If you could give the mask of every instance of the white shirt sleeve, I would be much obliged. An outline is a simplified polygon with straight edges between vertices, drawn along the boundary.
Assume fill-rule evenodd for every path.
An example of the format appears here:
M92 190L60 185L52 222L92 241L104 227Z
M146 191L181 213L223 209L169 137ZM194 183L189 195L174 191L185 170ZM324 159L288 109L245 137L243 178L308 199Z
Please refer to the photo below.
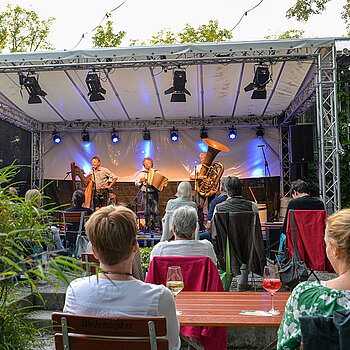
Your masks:
M175 350L180 349L181 344L179 335L180 331L180 327L178 319L176 315L176 307L174 299L170 291L164 287L162 293L159 298L159 314L166 317L167 321L167 337L169 344L169 350Z

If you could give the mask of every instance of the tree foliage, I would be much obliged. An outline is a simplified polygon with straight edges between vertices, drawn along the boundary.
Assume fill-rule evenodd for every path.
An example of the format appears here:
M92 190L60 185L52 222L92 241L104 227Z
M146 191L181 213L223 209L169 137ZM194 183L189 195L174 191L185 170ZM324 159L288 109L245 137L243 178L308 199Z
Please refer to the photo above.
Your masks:
M299 21L304 22L308 21L311 16L314 15L321 14L326 8L327 3L332 0L297 0L295 4L288 10L286 14L287 18L294 18ZM350 0L343 0L344 2L343 10L341 14L341 18L343 19L346 24L348 29L350 28ZM335 0L338 1L340 0Z
M52 45L49 43L48 38L52 24L55 19L51 17L46 20L41 20L36 12L27 10L18 6L13 7L10 3L7 7L6 11L0 14L0 50L8 49L11 52L17 52L36 51L40 49L53 49Z
M201 25L195 28L187 24L185 26L180 32L176 33L171 32L171 30L166 28L162 29L157 33L150 38L147 42L143 42L136 40L132 40L130 44L131 46L138 45L162 45L177 44L188 43L207 42L211 42L228 41L232 39L232 35L229 30L219 28L218 20L210 20L208 24Z
M282 33L277 33L272 35L266 36L265 35L265 39L272 40L293 39L302 38L304 35L305 32L306 31L293 29L294 30L288 30Z
M113 22L109 20L104 28L102 25L98 26L96 34L92 37L93 42L93 46L96 48L100 47L115 47L120 45L123 38L126 34L126 32L124 31L119 31L118 33L114 33L113 30Z

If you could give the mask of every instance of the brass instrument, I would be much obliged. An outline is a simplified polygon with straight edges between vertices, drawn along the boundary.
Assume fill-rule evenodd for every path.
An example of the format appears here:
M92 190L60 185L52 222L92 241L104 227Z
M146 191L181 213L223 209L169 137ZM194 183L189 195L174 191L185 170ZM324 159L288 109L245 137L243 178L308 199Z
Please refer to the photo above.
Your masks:
M196 179L196 190L200 195L205 196L209 196L211 192L217 188L219 182L224 170L224 168L222 164L218 162L212 162L216 156L220 151L227 152L230 150L225 146L216 141L209 139L203 139L202 141L209 146L207 152L206 157L202 165L199 175L205 175L204 179Z

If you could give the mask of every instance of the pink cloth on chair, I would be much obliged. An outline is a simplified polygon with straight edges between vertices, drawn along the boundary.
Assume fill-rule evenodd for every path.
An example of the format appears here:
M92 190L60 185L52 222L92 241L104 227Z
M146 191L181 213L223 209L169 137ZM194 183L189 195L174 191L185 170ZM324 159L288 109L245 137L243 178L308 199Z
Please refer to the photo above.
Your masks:
M210 258L206 257L154 257L151 261L149 270L145 282L149 283L166 285L166 281L167 271L169 266L180 266L182 272L184 283L184 291L211 291L224 292L224 290L217 267ZM200 341L203 346L208 350L223 350L227 348L227 327L201 327L181 326L181 333L188 337L192 337Z

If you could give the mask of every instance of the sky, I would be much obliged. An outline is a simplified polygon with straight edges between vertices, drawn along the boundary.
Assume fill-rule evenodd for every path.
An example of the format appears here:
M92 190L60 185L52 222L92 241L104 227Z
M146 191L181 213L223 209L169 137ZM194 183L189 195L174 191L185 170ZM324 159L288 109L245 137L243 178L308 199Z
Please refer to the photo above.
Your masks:
M217 20L220 27L230 30L236 25L243 13L258 4L260 0L178 0L174 1L158 0L127 0L120 8L113 12L111 18L114 24L114 32L124 30L127 34L122 42L122 46L128 46L131 39L146 40L163 28L168 28L174 32L181 31L187 23L194 27L204 24L208 24L209 20ZM124 0L66 0L54 1L32 0L12 0L11 3L37 12L42 20L51 17L56 18L51 30L50 41L57 50L87 49L92 47L91 34L92 29L101 23L106 24L105 14L117 7ZM232 41L249 41L262 40L266 36L292 29L305 30L304 37L337 37L346 35L346 28L340 16L344 0L331 0L323 14L312 17L306 24L285 18L286 10L294 4L297 0L264 0L259 6L248 14L232 32ZM0 11L4 10L9 1L3 0L0 4ZM77 45L81 38L83 33L86 37Z

